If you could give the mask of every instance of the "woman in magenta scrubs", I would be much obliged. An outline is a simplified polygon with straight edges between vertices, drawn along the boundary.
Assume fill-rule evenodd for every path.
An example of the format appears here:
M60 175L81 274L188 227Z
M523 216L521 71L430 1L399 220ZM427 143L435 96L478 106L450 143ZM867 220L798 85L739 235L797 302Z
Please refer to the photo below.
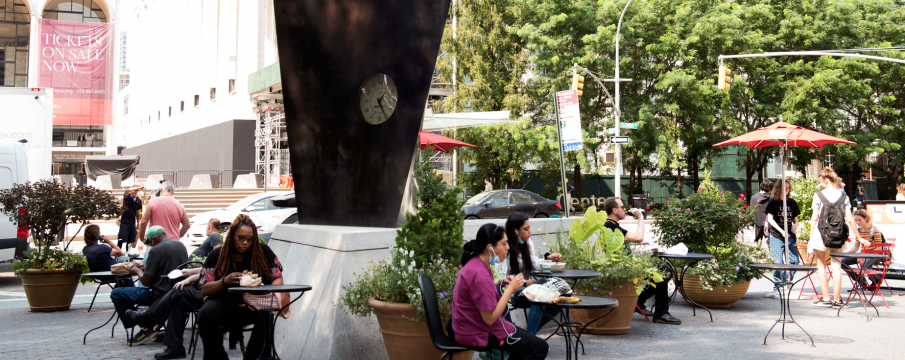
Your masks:
M499 280L503 284L509 284L501 295L494 281L491 269L508 255L509 247L504 227L493 224L486 224L479 229L476 239L468 242L464 245L460 271L454 288L452 314L452 322L455 339L461 345L503 350L510 354L509 360L521 360L545 359L548 352L548 346L545 341L505 320L503 316L508 309L508 303L513 292L525 285L522 273Z

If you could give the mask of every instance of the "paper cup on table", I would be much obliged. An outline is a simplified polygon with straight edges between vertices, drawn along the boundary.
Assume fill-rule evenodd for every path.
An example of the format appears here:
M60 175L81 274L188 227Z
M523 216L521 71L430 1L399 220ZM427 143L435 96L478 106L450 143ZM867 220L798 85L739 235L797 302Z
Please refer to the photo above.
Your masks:
M542 262L541 265L542 271L547 272L551 272L552 267L552 263L548 262Z

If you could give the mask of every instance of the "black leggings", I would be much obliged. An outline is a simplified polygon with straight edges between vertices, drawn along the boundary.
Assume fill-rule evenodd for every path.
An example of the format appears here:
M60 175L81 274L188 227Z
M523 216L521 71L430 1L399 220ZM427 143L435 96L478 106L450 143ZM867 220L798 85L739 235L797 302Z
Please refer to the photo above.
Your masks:
M503 339L503 346L500 345L500 340L494 334L490 333L487 347L491 349L499 349L510 354L509 360L526 360L545 359L549 350L548 344L544 340L529 332L523 329L517 327L514 335L513 333L512 338L521 338L511 345L507 341L507 339ZM507 324L507 328L510 326Z
M239 316L242 324L254 324L254 329L247 343L244 359L257 359L262 352L270 350L264 348L265 344L266 314L258 312L253 312L244 307L229 308L222 296L210 296L198 312L198 325L204 351L204 360L212 360L229 359L223 347L223 333L220 326L229 326L231 317Z

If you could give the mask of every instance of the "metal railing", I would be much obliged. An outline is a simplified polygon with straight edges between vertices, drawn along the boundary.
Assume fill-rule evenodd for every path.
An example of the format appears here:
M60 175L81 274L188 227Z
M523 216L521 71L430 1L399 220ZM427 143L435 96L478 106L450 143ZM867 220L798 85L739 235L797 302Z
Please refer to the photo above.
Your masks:
M215 170L180 170L176 172L175 183L177 187L189 187L194 176L200 174L209 174L218 175L218 179L221 171Z
M254 170L222 170L219 179L221 188L231 188L235 182L236 178L240 175L252 173L256 173Z
M140 171L135 171L134 175L135 177L135 186L145 186L146 184L147 177L151 175L163 174L167 175L171 175L175 178L176 172L169 170L142 170Z
M145 186L146 181L148 176L153 175L172 175L174 183L178 188L188 188L194 175L201 174L207 174L218 175L220 188L231 188L235 182L237 176L256 172L253 170L225 170L221 171L215 170L181 170L177 171L167 170L142 170L134 172L135 180L135 186Z
M77 140L53 140L52 143L52 147L90 147L99 148L106 147L106 142L103 140L83 141Z

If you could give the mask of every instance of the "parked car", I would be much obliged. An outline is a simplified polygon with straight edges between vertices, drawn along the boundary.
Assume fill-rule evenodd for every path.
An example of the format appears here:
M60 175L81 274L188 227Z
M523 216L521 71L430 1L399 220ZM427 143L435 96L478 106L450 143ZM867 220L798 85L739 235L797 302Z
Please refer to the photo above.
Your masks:
M207 236L206 231L208 221L212 218L216 218L220 220L222 229L228 227L238 214L246 214L258 225L266 223L272 219L287 213L294 209L281 208L271 205L270 199L274 197L287 195L289 191L275 191L256 194L246 197L223 209L206 212L193 216L190 220L190 227L184 238L190 240L194 243L202 243Z
M0 189L8 189L18 184L27 183L27 170L24 143L8 140L0 140ZM11 260L15 257L21 257L24 251L28 249L28 230L24 225L11 222L7 216L0 216L0 262ZM20 212L28 210L20 207Z
M259 236L269 243L269 241L277 225L284 224L298 224L298 215L296 209L290 209L292 210L279 216L275 217L266 223L262 225L257 228Z
M547 199L535 193L524 190L494 190L480 193L468 199L461 209L466 219L501 218L506 218L517 211L530 217L545 218L555 215L562 216L561 206L559 202Z

